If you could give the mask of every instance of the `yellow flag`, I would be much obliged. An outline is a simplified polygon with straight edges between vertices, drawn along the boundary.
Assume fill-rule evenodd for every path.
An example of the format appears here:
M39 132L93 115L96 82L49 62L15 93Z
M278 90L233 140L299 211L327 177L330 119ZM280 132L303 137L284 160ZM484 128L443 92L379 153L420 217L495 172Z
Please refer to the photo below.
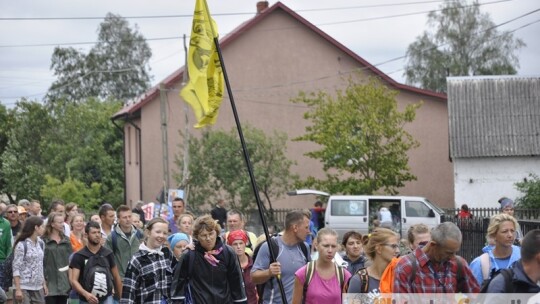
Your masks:
M213 38L218 37L217 28L214 20L210 16L205 0L196 0L190 43L188 54L188 61L187 65L189 76L189 82L181 91L180 95L193 109L197 122L194 128L201 128L205 126L214 124L217 118L219 108L223 98L224 84L223 72L219 58Z

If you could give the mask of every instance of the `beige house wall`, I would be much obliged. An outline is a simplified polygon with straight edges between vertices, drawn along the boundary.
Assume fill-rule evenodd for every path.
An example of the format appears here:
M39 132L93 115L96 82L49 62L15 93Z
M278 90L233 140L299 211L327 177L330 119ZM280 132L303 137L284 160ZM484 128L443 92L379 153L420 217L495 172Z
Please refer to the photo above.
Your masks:
M347 77L355 77L361 81L377 75L366 68L356 59L334 45L281 9L278 9L223 46L223 55L241 122L267 131L280 130L288 135L287 155L298 163L293 170L303 178L311 175L322 177L322 167L318 161L305 157L305 153L314 149L315 145L309 142L294 142L290 140L303 134L308 122L302 118L307 106L290 102L300 91L311 92L322 90L332 94L338 89L345 87ZM448 155L448 124L446 100L402 89L397 98L399 107L422 100L425 104L418 110L416 121L406 128L422 145L409 153L412 172L419 177L417 181L408 183L400 192L401 194L425 196L441 206L453 206L453 181L452 168ZM161 132L160 125L160 102L159 96L141 108L142 147L143 201L154 201L163 184ZM182 139L177 132L185 127L184 103L178 96L181 85L177 83L167 94L169 172L182 170L174 164L174 157L181 152L178 145ZM235 125L228 96L223 101L216 128L230 129ZM285 198L274 202L274 207L291 207L291 202L299 207L311 207L313 198ZM137 178L130 176L127 180L128 202L136 202L138 198ZM190 130L196 137L201 131L193 129L194 119L189 109ZM134 167L127 170L128 175L139 173ZM173 178L169 186L175 186Z

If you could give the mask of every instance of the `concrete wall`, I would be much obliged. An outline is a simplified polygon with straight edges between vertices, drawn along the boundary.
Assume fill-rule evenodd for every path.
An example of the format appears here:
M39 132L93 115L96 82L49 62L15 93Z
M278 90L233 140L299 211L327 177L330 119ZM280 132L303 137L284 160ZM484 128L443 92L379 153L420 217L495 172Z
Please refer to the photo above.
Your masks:
M467 203L469 207L499 207L498 200L504 196L514 199L522 195L515 187L514 184L521 181L529 176L529 172L540 176L540 157L506 157L502 158L486 158L454 159L454 171L456 207L459 207L462 203Z

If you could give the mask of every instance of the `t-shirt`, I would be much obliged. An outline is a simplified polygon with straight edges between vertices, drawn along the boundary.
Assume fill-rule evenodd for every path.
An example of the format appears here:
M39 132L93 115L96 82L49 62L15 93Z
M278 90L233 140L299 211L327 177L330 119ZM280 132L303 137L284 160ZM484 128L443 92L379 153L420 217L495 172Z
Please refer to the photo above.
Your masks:
M77 252L73 254L73 256L69 265L69 268L79 269L80 271L78 280L82 287L84 285L83 283L84 269L89 256L95 255L85 246L84 248ZM114 257L112 251L102 246L96 254L101 254L106 257L111 269L115 267Z
M294 286L295 272L308 262L305 257L299 244L291 246L286 245L282 242L281 237L277 236L276 240L279 246L279 252L277 258L281 265L281 277L288 303L292 303L292 297ZM267 303L278 304L282 303L281 295L277 283L275 279L271 279L266 282L263 298L263 303ZM270 259L269 254L268 243L266 242L261 245L251 272L259 270L265 270L269 269ZM273 289L269 288L272 283Z
M319 276L317 271L315 271L309 285L306 294L306 299L305 304L332 303L342 303L342 293L338 278L335 274L331 279L324 279ZM305 265L296 271L295 275L303 286L306 278L306 269L307 265ZM344 269L344 282L347 282L351 276L350 272Z

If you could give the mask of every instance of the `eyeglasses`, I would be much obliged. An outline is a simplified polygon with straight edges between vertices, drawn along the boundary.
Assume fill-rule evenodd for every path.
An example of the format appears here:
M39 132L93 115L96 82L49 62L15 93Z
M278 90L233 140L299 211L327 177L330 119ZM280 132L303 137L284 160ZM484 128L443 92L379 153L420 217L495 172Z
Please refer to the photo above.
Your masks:
M7 211L6 213L15 214L13 213L18 213L18 211Z
M388 246L395 250L398 249L399 249L399 245L397 244L383 244L384 246Z

